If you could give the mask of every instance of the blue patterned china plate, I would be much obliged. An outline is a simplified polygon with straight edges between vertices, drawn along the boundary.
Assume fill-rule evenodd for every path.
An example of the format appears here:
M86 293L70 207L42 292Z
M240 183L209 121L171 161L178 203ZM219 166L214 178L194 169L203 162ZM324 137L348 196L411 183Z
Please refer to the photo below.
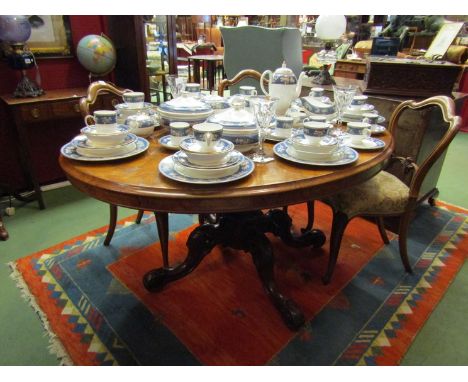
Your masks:
M190 162L188 156L182 151L178 151L173 154L173 159L178 163L186 167L198 169L202 168L203 169L211 169L228 168L236 165L240 163L243 159L244 155L238 151L234 150L227 155L227 161L219 164L213 165L198 165Z
M287 141L282 141L284 142L277 143L273 148L274 153L281 158L292 162L297 163L308 165L321 166L340 166L349 164L354 162L358 159L359 155L355 150L349 147L343 147L343 154L337 159L332 158L325 160L306 160L297 158L293 156L288 153L288 147L290 146Z
M254 162L245 156L234 174L216 178L197 178L191 177L181 174L175 170L175 164L172 155L163 159L159 164L159 170L162 175L172 180L184 183L205 185L212 184L216 184L232 182L246 177L252 173L255 168Z
M87 137L83 135L76 136L71 142L73 144L78 147L95 150L96 152L103 151L104 151L111 148L120 148L124 146L126 146L136 141L137 139L136 135L129 133L128 133L123 142L118 145L112 146L93 146Z
M385 147L385 142L377 138L370 137L364 139L360 142L356 143L351 141L350 137L347 137L343 139L343 144L349 147L362 150L376 150L381 149Z
M77 147L71 142L68 143L61 147L60 151L62 155L70 159L78 160L83 161L106 161L117 160L137 155L147 150L149 146L149 142L145 139L141 137L137 137L135 144L135 149L129 152L120 155L108 156L86 156L82 155L77 152Z

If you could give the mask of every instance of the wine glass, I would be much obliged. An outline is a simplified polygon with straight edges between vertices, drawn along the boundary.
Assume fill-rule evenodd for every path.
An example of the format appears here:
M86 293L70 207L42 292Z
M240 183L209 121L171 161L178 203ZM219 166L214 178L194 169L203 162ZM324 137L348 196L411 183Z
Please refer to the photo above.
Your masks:
M257 163L267 163L275 159L274 158L265 156L263 145L266 135L270 131L271 122L275 112L276 105L279 100L279 98L267 96L258 96L250 98L250 103L253 107L254 113L258 127L259 145L257 152L252 156L252 160Z
M333 85L334 100L335 106L337 113L337 125L342 125L343 121L343 115L352 102L354 96L356 95L357 87L353 85L340 86L338 85ZM344 133L338 128L330 128L330 135L333 135L339 137Z
M177 98L185 88L185 84L187 83L187 78L181 77L176 76L178 75L174 75L170 74L172 75L166 75L166 79L169 86L173 98Z

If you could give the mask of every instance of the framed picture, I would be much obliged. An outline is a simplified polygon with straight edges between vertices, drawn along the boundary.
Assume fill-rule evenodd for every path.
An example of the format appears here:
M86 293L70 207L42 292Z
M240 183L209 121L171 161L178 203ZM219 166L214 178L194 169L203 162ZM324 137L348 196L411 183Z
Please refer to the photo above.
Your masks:
M424 57L428 59L442 59L446 53L449 47L452 43L458 34L464 23L462 22L446 22L441 28L435 37L426 53L425 53Z
M27 42L27 45L37 58L46 57L72 57L72 40L69 16L39 15L31 15L28 16L32 29L31 36Z

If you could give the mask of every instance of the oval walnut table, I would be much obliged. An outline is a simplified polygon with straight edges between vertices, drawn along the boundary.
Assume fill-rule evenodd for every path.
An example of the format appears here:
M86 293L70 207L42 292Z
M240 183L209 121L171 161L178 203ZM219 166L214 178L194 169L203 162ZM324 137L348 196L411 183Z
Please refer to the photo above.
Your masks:
M269 232L281 238L286 243L295 247L322 246L325 240L323 233L317 230L308 230L298 237L291 234L291 220L286 210L279 207L320 199L344 188L358 184L368 179L380 171L393 150L393 138L388 134L379 137L387 143L383 150L360 152L358 162L340 167L319 167L294 164L277 157L268 164L257 164L253 173L247 177L232 183L213 185L194 185L181 183L165 178L158 170L159 161L172 153L156 143L163 132L151 136L148 151L136 157L118 161L96 163L75 161L61 156L59 161L72 184L84 193L104 202L135 209L157 211L159 215L165 216L166 227L159 239L167 241L167 213L198 214L218 217L213 222L208 219L191 233L187 242L188 252L185 262L173 268L161 268L148 271L142 280L148 291L158 291L166 285L191 273L214 246L221 244L250 253L266 292L290 329L298 329L304 322L304 316L295 303L281 294L276 285L273 274L274 262L272 246L264 233ZM272 144L265 143L266 154L272 155ZM266 213L261 211L271 209Z

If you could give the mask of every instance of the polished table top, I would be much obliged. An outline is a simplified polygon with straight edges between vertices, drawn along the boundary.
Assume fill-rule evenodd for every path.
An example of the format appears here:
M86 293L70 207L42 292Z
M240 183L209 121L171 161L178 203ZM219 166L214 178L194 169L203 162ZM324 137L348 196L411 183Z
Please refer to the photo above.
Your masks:
M163 158L174 153L160 146L157 140L168 132L158 131L149 138L150 144L148 151L138 156L117 161L95 163L75 161L61 156L60 163L72 184L82 191L98 199L109 203L127 207L164 212L181 213L214 213L246 211L278 207L302 202L327 196L344 188L358 184L370 178L382 169L385 160L389 158L393 149L393 139L389 133L379 137L387 143L384 150L360 152L358 161L347 166L327 167L308 166L289 162L275 156L275 160L265 164L257 164L253 173L246 178L230 183L210 185L194 185L181 183L168 179L159 173L158 165ZM265 143L266 154L272 155L273 144Z
M215 54L211 55L194 55L187 57L188 59L192 60L196 60L215 61L221 61L225 58L224 57L223 55L218 55Z

